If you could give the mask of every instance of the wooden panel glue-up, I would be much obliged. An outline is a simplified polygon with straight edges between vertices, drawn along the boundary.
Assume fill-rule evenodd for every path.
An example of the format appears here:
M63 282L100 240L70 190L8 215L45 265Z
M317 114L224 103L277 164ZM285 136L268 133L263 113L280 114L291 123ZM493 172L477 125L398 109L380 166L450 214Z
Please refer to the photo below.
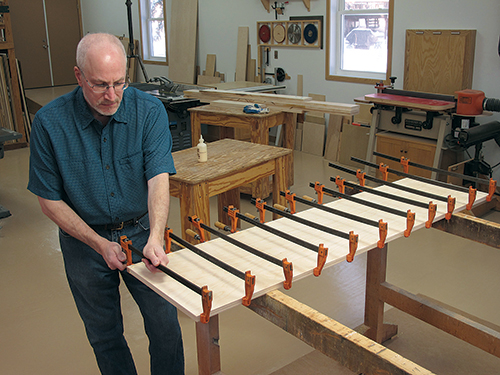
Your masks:
M213 293L211 315L213 316L242 303L242 299L245 295L244 281L209 262L187 249L183 249L169 255L169 268L200 287L207 286ZM256 278L253 299L283 286L284 277L282 268L219 238L199 244L198 248L243 272L250 271ZM293 282L311 275L317 264L317 253L311 250L277 236L257 227L253 227L230 235L230 236L254 248L281 260L285 258L293 264ZM202 311L201 296L164 274L149 272L141 262L129 267L128 271L161 295L194 320L199 322ZM318 246L322 243L328 250L328 256L324 267L329 267L337 263L346 261L346 256L349 252L349 240L296 222L287 217L265 223L267 225ZM329 213L317 208L311 208L294 215L346 233L352 231L359 236L357 255L377 247L379 239L379 228ZM339 199L324 205L374 221L382 220L388 223L386 243L402 237L408 226L406 217L373 208L345 199ZM360 199L404 212L410 210L415 213L415 222L412 230L427 230L424 225L428 219L428 209L363 192L355 195ZM409 179L401 179L396 184L435 194L444 197L450 195L456 199L455 212L463 210L469 201L468 193L449 189ZM381 186L374 189L402 197L429 204L429 198L386 186ZM447 202L433 201L438 205L434 221L442 220L447 212ZM477 192L476 205L486 201L487 193ZM322 282L319 275L317 282Z
M405 64L403 89L407 90L454 95L455 91L472 88L472 81L474 61L476 30L406 30Z

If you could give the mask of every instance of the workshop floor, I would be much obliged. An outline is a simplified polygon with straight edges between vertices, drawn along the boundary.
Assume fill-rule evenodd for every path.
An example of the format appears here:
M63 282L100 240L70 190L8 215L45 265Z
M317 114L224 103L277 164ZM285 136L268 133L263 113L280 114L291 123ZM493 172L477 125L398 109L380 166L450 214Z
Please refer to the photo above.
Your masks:
M41 213L36 197L27 191L29 148L5 152L5 158L0 160L0 204L12 211L12 216L0 221L0 375L90 375L98 373L91 348L88 344L65 278L55 225ZM419 293L440 301L493 324L500 325L500 254L498 250L430 229L417 231L408 239L397 240L390 244L388 271L388 281L413 293ZM220 315L221 359L223 372L230 375L269 374L353 374L244 307L237 307ZM394 309L389 309L385 320L399 324L399 335L386 344L391 349L437 374L499 374L500 360L406 315ZM342 263L325 270L320 278L307 278L297 282L287 294L352 328L358 326L363 321L365 269L366 256L360 254L352 264ZM123 288L123 307L127 337L141 375L149 373L147 346L139 311L127 291ZM298 194L312 194L308 182L319 181L329 184L329 176L336 174L321 157L295 152L295 185L292 190ZM197 374L194 322L179 313L184 337L187 375ZM177 233L180 229L178 201L172 198L169 224ZM243 210L254 212L247 199L242 202ZM212 203L212 217L216 216L215 199ZM488 217L498 222L499 215L494 213Z

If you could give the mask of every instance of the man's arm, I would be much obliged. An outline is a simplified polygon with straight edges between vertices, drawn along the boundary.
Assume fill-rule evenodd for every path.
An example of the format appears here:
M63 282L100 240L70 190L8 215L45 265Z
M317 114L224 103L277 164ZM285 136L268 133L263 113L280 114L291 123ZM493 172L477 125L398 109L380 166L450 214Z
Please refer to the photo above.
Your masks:
M168 217L170 197L169 182L169 173L161 173L148 180L148 207L150 226L150 235L147 243L143 250L144 255L149 261L145 261L147 268L153 272L158 271L155 267L161 264L165 266L169 263L168 257L165 253L163 246L164 242L164 232Z
M60 200L56 201L46 199L38 197L43 213L53 221L64 231L73 237L83 242L99 253L103 257L110 269L115 269L124 270L127 266L122 263L126 260L126 256L123 252L120 245L116 242L112 242L100 236L83 221L65 202Z

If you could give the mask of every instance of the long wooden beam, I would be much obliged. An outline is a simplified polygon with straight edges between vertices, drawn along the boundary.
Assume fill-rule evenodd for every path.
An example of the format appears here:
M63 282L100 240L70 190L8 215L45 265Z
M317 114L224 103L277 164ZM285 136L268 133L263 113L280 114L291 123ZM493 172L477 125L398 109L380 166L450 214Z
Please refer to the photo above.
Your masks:
M495 223L460 212L452 215L451 219L448 221L443 219L434 223L432 227L452 234L500 249L500 224Z
M195 98L203 101L210 102L218 100L231 100L250 103L264 104L281 108L285 111L296 112L298 109L304 111L315 111L340 115L345 116L350 116L359 113L359 105L353 104L337 103L311 100L311 97L303 97L288 95L280 95L265 93L259 93L223 90L193 90L184 90L184 96L190 98Z
M366 375L372 374L415 375L429 375L433 373L406 359L394 352L326 316L311 308L278 291L274 291L253 300L249 308L294 336L358 374L362 373Z
M380 296L382 300L392 306L440 329L477 347L495 356L500 357L500 333L492 329L425 299L425 298L414 295L404 290L384 281L380 286Z

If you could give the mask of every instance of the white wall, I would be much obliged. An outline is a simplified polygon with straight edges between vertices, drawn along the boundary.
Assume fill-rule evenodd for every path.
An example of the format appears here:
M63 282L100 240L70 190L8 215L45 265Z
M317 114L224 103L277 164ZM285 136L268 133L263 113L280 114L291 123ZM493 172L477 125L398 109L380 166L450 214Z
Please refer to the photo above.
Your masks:
M393 56L392 76L397 76L396 87L401 89L403 81L405 30L418 28L427 29L476 29L477 33L473 83L473 88L484 91L487 97L500 99L500 57L497 52L500 32L500 2L496 0L480 0L473 2L469 0L395 0ZM226 74L226 81L233 81L236 62L237 30L239 26L250 26L250 43L252 47L252 58L257 58L257 21L274 21L274 12L267 13L260 0L199 0L199 29L198 64L203 71L207 54L217 54L217 70ZM284 94L296 94L296 80L298 73L304 76L304 94L311 93L325 94L328 101L352 103L352 98L375 92L372 85L344 83L325 80L325 50L286 47L275 48L278 52L278 59L274 60L273 51L270 58L272 66L282 67L292 79L286 82L287 88ZM105 31L128 37L127 14L124 0L81 0L84 32ZM324 15L326 24L326 8L327 0L311 0L311 12L307 11L301 0L290 0L281 19L286 20L290 16ZM500 161L500 149L493 140L484 145L486 161L492 165ZM148 76L168 75L168 67L153 65L147 65ZM133 0L134 38L139 39L138 0ZM481 122L500 120L500 113L488 118L477 118ZM496 168L494 176L497 180L500 176L500 168ZM168 10L172 0L166 0ZM171 23L167 19L167 26Z

